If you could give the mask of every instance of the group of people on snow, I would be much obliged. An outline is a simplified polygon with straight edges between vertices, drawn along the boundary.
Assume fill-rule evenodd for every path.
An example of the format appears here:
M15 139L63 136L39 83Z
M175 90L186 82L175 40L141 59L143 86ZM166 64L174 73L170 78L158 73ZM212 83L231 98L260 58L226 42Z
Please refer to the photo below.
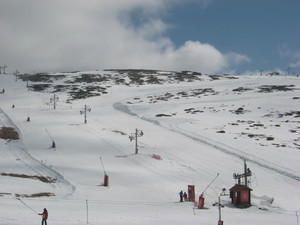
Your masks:
M188 196L186 192L182 192L184 191L182 190L179 192L180 202L187 201L188 201Z

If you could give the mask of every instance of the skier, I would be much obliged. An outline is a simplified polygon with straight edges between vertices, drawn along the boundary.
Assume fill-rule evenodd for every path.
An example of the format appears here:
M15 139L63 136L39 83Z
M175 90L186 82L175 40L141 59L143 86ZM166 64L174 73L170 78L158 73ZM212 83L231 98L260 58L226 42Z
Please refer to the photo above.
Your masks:
M56 144L54 140L52 142L52 147L51 145L52 148L56 148Z
M42 221L41 225L45 225L43 224L47 225L48 213L47 209L45 207L43 211L44 212L37 214L42 216Z
M185 191L183 194L184 201L186 201L188 200L187 197L188 199L187 194Z
M183 202L183 193L182 189L179 193L180 198L180 202Z

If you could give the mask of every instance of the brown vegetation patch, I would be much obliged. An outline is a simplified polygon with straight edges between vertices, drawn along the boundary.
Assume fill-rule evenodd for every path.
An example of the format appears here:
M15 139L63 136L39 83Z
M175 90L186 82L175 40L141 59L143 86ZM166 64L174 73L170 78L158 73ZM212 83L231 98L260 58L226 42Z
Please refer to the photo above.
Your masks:
M2 196L11 195L11 193L4 192L0 192L0 198Z
M249 112L242 107L240 107L234 110L228 110L231 112L235 114L244 114L245 112Z
M209 88L206 88L202 89L194 89L187 91L179 91L181 92L173 93L167 92L161 95L157 96L147 96L148 101L149 99L148 103L156 103L160 101L167 101L176 99L177 100L179 99L192 97L195 98L200 98L204 96L216 95L219 93L214 90L215 89ZM134 99L135 101L137 100L135 99ZM133 104L132 101L131 104Z
M32 197L48 197L55 196L55 194L50 192L43 192L39 193L35 193L30 195L24 194L15 194L15 195L17 198L22 197L22 198L25 197L29 198Z
M22 178L32 179L39 180L42 182L47 183L55 183L57 179L56 178L40 176L32 175L21 174L9 173L1 173L0 175L4 176L8 176Z
M53 82L53 80L59 80L65 78L65 75L53 75L45 73L38 73L34 74L24 74L18 75L18 79L21 79L23 81L40 82Z
M216 131L216 133L225 133L225 131L223 130L218 130L220 131Z
M9 127L1 127L0 130L0 138L5 139L10 139L15 140L19 139L19 134L13 129L15 128Z
M47 89L51 87L51 84L48 84L42 83L40 84L34 84L28 85L28 89L32 91L39 92L45 91Z
M275 138L271 136L268 136L264 134L258 134L248 133L242 132L241 135L245 135L249 137L250 138L255 138L255 140L264 139L266 139L268 141L273 141Z
M112 132L117 133L123 135L127 135L125 132L117 130L112 130Z
M239 87L234 89L231 91L236 92L243 92L253 90L249 88Z
M295 90L295 85L263 85L257 88L260 90L257 92L263 93L267 93L279 91L291 91Z
M185 113L192 113L190 114L202 113L205 111L201 110L197 110L194 108L186 108L188 109L184 109Z
M169 114L165 114L161 113L162 114L157 114L154 116L159 117L169 117L173 116Z

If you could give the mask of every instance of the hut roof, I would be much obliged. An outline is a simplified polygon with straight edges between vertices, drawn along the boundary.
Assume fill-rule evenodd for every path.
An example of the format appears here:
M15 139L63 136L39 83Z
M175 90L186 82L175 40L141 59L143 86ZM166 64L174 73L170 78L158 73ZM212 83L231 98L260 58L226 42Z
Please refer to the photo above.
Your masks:
M252 189L244 185L236 184L228 190L233 191L234 191L234 192L247 189L248 190L252 191Z

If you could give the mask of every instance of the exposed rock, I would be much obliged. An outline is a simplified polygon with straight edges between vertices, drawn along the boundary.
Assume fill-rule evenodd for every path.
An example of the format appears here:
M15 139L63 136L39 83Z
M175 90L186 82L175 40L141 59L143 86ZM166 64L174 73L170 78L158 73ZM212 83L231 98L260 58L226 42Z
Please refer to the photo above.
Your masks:
M19 139L19 135L15 129L11 127L4 127L0 128L0 138L4 139L8 139L15 140Z

